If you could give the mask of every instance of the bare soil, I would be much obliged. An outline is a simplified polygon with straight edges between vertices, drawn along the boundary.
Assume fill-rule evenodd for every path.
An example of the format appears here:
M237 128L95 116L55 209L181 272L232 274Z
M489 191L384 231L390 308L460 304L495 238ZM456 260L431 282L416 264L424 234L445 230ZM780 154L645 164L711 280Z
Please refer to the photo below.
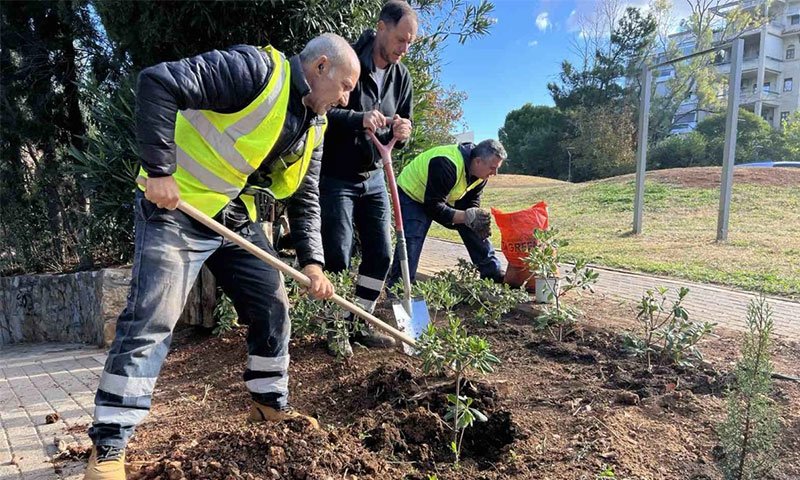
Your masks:
M634 324L632 312L598 296L579 300L586 314L581 329L559 344L533 328L531 315L516 312L497 326L471 328L471 332L487 337L502 363L492 375L470 378L463 386L490 419L470 429L464 442L464 456L460 469L454 469L448 446L453 435L442 419L447 394L454 391L454 379L425 377L417 360L392 351L358 349L350 363L335 363L325 352L321 339L294 340L291 347L290 385L292 405L319 418L324 430L318 432L300 420L281 424L250 424L245 421L249 396L240 378L246 361L245 332L240 330L219 338L191 334L177 341L160 376L149 421L139 428L128 450L131 479L432 479L550 479L594 479L608 465L619 479L722 479L717 465L718 441L714 428L725 414L724 390L731 380L730 371L738 355L741 334L723 331L702 346L708 358L697 371L659 366L649 373L642 362L626 357L620 349L620 334ZM773 396L781 412L782 438L778 445L781 462L766 479L800 479L800 383L775 380ZM773 351L776 372L800 376L800 345L776 341Z
M567 182L549 178L525 175L507 174L500 174L490 179L488 185L494 188L521 188L545 186L552 186L560 184L564 184Z
M651 171L646 174L645 178L681 187L706 188L717 188L721 185L722 167L691 167L689 168L681 168ZM800 168L785 168L739 167L734 169L733 185L743 184L782 187L800 187ZM634 179L635 175L625 175L617 177L613 177L613 181L629 181Z

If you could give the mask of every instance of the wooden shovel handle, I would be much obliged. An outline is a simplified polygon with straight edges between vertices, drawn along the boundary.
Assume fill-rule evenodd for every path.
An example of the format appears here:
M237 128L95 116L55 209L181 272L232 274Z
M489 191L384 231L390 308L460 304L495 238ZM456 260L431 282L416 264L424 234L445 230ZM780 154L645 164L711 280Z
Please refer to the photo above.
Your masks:
M306 275L290 266L216 221L191 205L181 200L178 205L178 209L220 235L244 249L291 278L306 287L310 285L310 280ZM337 294L334 294L329 300L368 322L380 330L412 347L417 347L414 339L382 321L357 305L350 302ZM146 188L145 180L139 176L136 181Z

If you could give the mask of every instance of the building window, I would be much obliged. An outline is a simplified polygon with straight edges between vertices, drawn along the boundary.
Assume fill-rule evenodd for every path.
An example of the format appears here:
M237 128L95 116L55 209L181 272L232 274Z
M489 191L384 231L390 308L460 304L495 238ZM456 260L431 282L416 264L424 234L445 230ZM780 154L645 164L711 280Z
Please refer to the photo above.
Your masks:
M764 82L763 87L763 91L767 93L769 93L771 90L771 82Z
M785 59L788 60L794 59L795 57L795 47L793 46L787 47Z
M789 111L782 111L780 114L780 119L782 125L788 118L790 113Z
M794 14L796 15L792 15L789 17L791 26L792 25L795 25L800 24L800 15Z
M793 79L791 78L787 78L785 79L784 80L783 87L783 91L786 92L791 92L793 87Z

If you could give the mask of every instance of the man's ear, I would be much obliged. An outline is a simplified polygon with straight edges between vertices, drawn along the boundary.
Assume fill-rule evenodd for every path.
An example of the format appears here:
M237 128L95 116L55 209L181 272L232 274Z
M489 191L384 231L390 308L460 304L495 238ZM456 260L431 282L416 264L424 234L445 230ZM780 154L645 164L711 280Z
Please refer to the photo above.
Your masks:
M325 72L329 67L330 69L329 60L326 55L322 55L317 59L316 64L316 68L318 73L321 74L325 73Z
M386 23L382 20L379 20L375 31L380 32L386 29L387 27Z

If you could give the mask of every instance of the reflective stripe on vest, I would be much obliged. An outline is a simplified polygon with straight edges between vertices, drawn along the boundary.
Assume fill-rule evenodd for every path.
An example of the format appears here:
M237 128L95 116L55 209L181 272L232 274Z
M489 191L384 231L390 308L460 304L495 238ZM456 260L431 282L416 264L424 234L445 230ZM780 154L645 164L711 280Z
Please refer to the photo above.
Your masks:
M214 216L231 200L239 196L247 181L248 176L258 169L275 145L285 123L291 84L289 63L280 52L268 46L264 48L272 62L273 70L265 88L252 102L240 111L232 113L221 113L208 110L186 110L177 112L175 126L175 145L177 168L173 175L180 190L181 198L210 216ZM277 175L287 186L282 192L286 197L292 194L301 183L310 162L300 162L300 166L281 170L288 178ZM307 137L312 137L311 142L306 141L306 147L300 159L309 159L316 143L315 138L322 138L315 132L325 126L316 128L314 133L307 133ZM140 176L146 177L146 172L141 168Z
M451 205L463 197L466 193L482 183L483 179L479 179L467 186L467 175L465 161L458 145L446 145L432 148L420 154L404 167L397 180L398 184L408 196L417 202L424 204L428 178L430 160L436 157L445 157L453 163L456 169L456 180L455 184L448 193L446 200Z
M310 165L314 149L322 143L327 125L326 117L324 123L316 125L307 132L304 149L301 156L289 164L283 159L278 159L273 167L273 171L268 175L272 182L269 188L264 189L275 198L280 200L288 197L300 187ZM256 217L256 209L253 195L242 193L241 197L248 211L250 218L255 221Z

